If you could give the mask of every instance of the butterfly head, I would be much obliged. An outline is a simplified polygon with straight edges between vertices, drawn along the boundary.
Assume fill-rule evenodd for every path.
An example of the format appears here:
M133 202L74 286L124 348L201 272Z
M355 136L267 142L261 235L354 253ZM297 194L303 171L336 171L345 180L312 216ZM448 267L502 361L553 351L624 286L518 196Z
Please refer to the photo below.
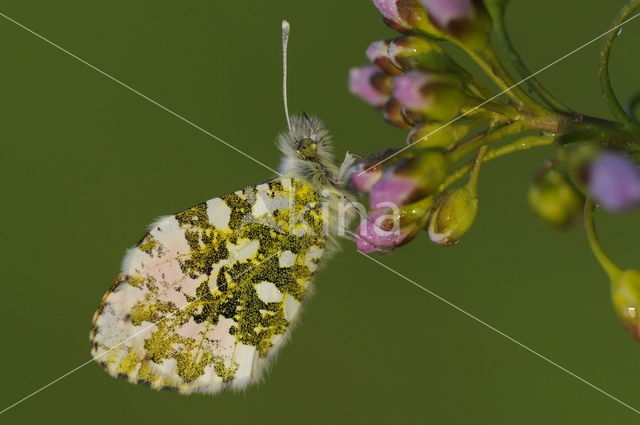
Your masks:
M316 176L321 177L325 176L329 180L335 179L336 169L332 149L331 136L323 123L317 117L304 114L291 117L291 129L281 134L278 139L279 146L284 155L280 170L282 174L293 174L301 176Z
M310 138L306 138L296 142L297 144L296 149L301 158L306 160L310 160L312 161L317 159L318 155L318 146L317 142Z

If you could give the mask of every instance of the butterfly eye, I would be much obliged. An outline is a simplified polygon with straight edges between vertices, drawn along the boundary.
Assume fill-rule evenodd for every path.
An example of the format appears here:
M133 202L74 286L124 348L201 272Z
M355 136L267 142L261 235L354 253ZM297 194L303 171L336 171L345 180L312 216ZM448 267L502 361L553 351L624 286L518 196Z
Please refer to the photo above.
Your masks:
M305 159L315 159L317 155L317 143L311 139L307 138L301 140L297 142L297 150L300 155Z

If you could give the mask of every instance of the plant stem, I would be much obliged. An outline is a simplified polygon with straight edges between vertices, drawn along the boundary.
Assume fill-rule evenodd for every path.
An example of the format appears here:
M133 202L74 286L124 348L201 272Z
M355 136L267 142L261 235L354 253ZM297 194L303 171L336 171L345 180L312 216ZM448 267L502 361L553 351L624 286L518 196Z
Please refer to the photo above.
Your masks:
M529 87L531 92L537 93L542 100L549 106L559 111L565 112L569 112L569 108L551 94L532 74L513 45L505 24L505 12L506 2L490 2L486 2L488 10L492 18L496 35L497 35L498 41L521 78L524 78L526 83Z
M467 100L468 104L465 106L471 111L484 110L503 117L508 118L512 120L519 118L519 114L517 110L511 105L507 105L501 102L483 100L479 98L469 95Z
M478 182L481 165L488 149L488 146L485 145L480 148L471 166L471 172L468 184L468 186L472 191L473 193L477 193Z
M514 122L490 129L456 146L451 150L450 155L452 162L458 161L467 155L477 150L481 147L503 139L505 137L522 132L525 128L522 122L518 121Z
M524 106L534 113L543 115L548 112L548 109L541 105L538 101L533 98L524 90L519 86L522 82L516 83L499 58L491 46L487 45L483 49L473 50L461 45L468 55L477 63L487 76L491 78L501 91L501 94L505 94L508 97L520 107Z
M527 150L534 147L543 146L548 146L554 143L557 137L551 136L528 136L511 143L489 151L483 156L482 163L487 162L492 160L515 152ZM472 167L471 164L467 163L459 168L447 178L443 184L439 187L439 191L442 192L469 173Z
M612 282L616 281L621 273L621 271L611 260L607 255L601 245L597 236L594 216L595 214L595 205L592 199L588 198L585 203L584 212L584 224L587 237L590 247L597 260Z
M626 5L622 9L614 21L614 28L607 37L600 53L599 76L603 96L610 109L617 120L629 128L638 128L639 124L632 119L627 113L615 94L610 78L609 67L609 60L613 44L621 31L622 25L629 21L638 15L632 16L636 11L640 9L640 0L632 0Z

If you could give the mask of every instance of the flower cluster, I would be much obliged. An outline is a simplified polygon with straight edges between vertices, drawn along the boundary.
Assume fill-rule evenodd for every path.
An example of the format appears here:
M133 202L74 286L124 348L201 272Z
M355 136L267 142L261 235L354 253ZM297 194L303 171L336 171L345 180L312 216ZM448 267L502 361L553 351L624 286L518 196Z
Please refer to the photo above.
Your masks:
M617 34L613 31L602 52L601 75L603 93L617 120L611 121L590 117L569 109L532 77L511 42L505 28L504 14L508 0L371 0L387 25L400 33L396 38L372 42L366 50L369 65L353 68L349 75L349 90L379 111L388 122L407 131L405 144L361 158L350 171L350 183L354 190L369 197L369 211L356 230L357 248L364 253L394 249L412 240L424 229L432 242L447 246L458 242L472 226L477 214L479 172L483 163L516 152L540 146L554 146L552 155L535 174L529 192L528 203L537 216L556 228L567 229L584 217L590 243L600 262L611 277L614 305L632 333L640 338L640 321L628 313L640 305L640 272L620 271L603 254L591 225L594 202L609 211L618 212L640 207L640 125L637 118L620 107L608 79L608 52ZM489 88L480 83L482 79L459 64L447 53L445 43L457 45L473 60L496 87ZM500 59L499 49L509 58L522 79L520 84ZM623 9L617 20L622 23L637 7Z
M481 3L470 1L424 1L424 7L416 1L391 1L375 0L375 4L382 13L385 23L405 34L393 39L373 42L365 52L372 65L353 68L350 72L349 89L371 105L381 109L386 120L396 126L408 130L407 144L410 149L390 149L362 159L353 169L351 181L354 189L369 195L371 209L368 217L357 230L359 249L364 252L389 249L406 243L426 227L433 242L447 245L457 242L473 222L477 208L476 188L471 184L442 193L441 187L451 172L459 153L451 154L451 148L480 126L497 124L506 117L499 113L503 106L491 99L489 91L478 83L473 76L454 61L435 38L456 37L469 41L484 37L490 27L487 12Z

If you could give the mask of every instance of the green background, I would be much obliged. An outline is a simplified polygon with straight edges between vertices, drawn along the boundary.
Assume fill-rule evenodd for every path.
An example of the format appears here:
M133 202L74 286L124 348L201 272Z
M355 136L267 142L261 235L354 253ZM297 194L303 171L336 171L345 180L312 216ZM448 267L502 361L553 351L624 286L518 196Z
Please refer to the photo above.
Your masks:
M1 63L0 72L1 289L0 304L1 363L0 410L90 359L88 334L92 313L117 273L125 248L134 244L154 218L264 180L270 172L0 16ZM344 242L345 249L317 277L317 294L307 307L302 322L263 383L240 393L188 397L136 387L110 377L92 362L2 415L0 422L14 424L48 423L375 424L640 424L639 415L355 252L352 242ZM280 94L279 30L282 17L292 21L290 98L292 109L321 115L334 134L339 155L348 149L365 154L403 143L404 133L386 124L379 114L346 91L347 69L365 62L364 49L374 40L393 36L368 0L294 1L84 1L2 0L0 11L274 168L279 158L272 139L284 127ZM481 211L477 223L463 243L448 249L429 244L424 236L381 261L639 410L640 349L620 327L609 304L607 279L593 260L580 231L557 234L531 216L525 201L530 176L549 152L541 149L499 160L484 168L481 178ZM532 0L514 1L509 16L514 39L532 69L538 69L605 31L623 1ZM552 91L583 113L609 116L599 94L596 75L598 41L540 75ZM620 265L640 267L638 215L601 215L603 241ZM628 25L615 48L612 71L618 91L628 95L638 88L640 19Z

